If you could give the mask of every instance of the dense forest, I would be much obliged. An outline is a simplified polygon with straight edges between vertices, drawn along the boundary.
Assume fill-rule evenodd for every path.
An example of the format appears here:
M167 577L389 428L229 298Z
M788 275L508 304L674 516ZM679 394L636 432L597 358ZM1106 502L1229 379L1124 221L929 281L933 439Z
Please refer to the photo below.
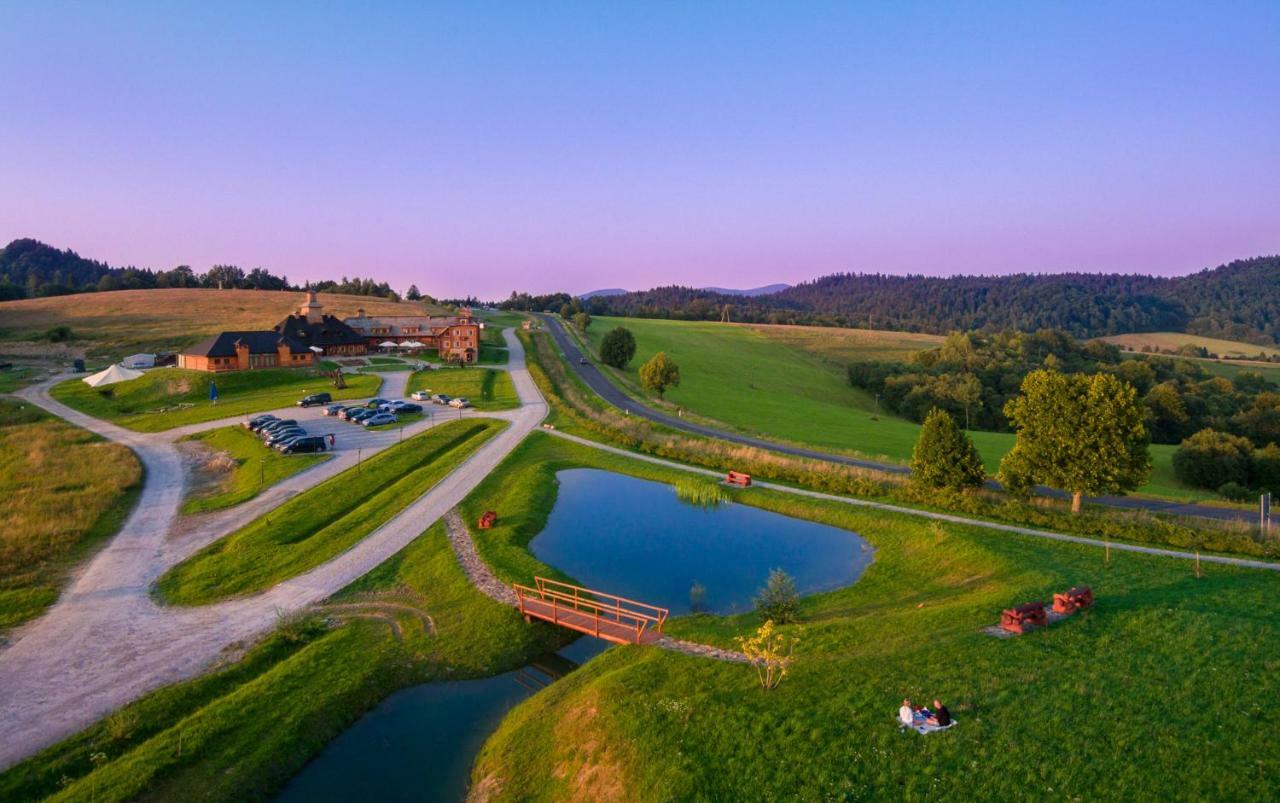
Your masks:
M745 322L809 324L931 332L1059 329L1080 338L1144 331L1177 331L1263 344L1280 343L1280 257L1274 256L1238 261L1183 277L1168 278L1122 274L1067 274L937 277L839 273L759 297L726 296L682 286L590 298L586 307L591 314L700 320L731 320Z
M1030 334L1010 330L989 335L974 333L953 333L939 347L918 352L905 362L858 362L848 367L849 383L876 395L890 411L921 422L933 407L940 407L974 428L1001 431L1010 429L1004 414L1005 403L1018 394L1023 378L1032 370L1049 366L1065 373L1112 373L1135 387L1146 409L1148 432L1155 443L1177 444L1205 428L1244 437L1259 447L1280 442L1280 395L1275 384L1257 372L1240 372L1234 380L1213 376L1195 361L1156 355L1125 358L1116 346L1100 341L1080 342L1064 331L1044 330Z
M112 290L192 287L279 290L300 290L283 276L276 276L260 267L247 271L235 266L217 264L204 273L198 273L188 266L182 265L169 270L130 267L116 268L101 262L84 258L70 250L60 250L31 239L18 239L0 250L0 301ZM326 280L309 284L316 291L399 298L387 283L368 279L343 277L340 281Z

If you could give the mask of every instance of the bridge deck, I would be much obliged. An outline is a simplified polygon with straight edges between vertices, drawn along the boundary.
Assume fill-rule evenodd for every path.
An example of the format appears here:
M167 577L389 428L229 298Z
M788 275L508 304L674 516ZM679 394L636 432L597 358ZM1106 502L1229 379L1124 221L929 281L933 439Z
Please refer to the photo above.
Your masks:
M539 619L616 643L625 644L651 643L661 637L661 628L668 614L667 610L620 597L553 580L536 577L536 588L513 583L519 609L528 619Z
M543 620L619 644L650 643L661 635L655 631L646 629L637 637L636 627L629 623L617 622L606 617L584 611L578 611L534 598L524 600L523 612L527 616Z

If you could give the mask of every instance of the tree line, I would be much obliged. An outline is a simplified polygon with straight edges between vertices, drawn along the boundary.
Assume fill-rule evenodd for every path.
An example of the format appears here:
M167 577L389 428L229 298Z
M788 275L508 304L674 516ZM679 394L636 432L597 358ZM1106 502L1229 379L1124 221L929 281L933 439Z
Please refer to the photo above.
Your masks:
M216 265L202 273L184 264L168 270L131 267L116 268L96 260L87 259L68 249L61 250L32 239L17 239L0 250L0 301L115 290L170 288L204 288L282 290L296 291L302 288L290 283L287 276L278 276L260 267L247 270L232 265ZM338 281L326 280L310 283L310 287L318 291L378 297L399 300L399 295L386 283L367 278L342 278Z
M981 331L1059 329L1081 338L1145 331L1176 331L1263 344L1280 343L1280 255L1238 261L1182 277L1081 273L935 277L855 273L830 275L771 294L752 297L731 296L691 287L673 286L588 299L585 303L590 314L692 320L728 320L757 323L822 325L938 333L971 330Z

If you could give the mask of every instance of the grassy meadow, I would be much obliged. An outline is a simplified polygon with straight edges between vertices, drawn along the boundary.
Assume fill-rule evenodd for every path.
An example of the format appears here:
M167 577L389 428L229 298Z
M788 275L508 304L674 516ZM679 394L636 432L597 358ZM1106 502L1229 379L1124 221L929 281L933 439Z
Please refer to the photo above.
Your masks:
M0 531L0 632L35 617L56 601L72 565L119 530L141 490L142 468L131 450L61 421L28 403L0 398L0 495L4 524Z
M442 525L436 524L406 548L313 613L283 621L280 630L249 650L241 659L192 680L157 690L0 775L0 799L17 802L46 799L86 801L167 800L235 801L268 799L328 742L391 692L414 683L490 676L518 667L530 658L558 647L565 636L547 627L528 627L513 609L488 600L469 584L449 548ZM363 617L343 613L343 603L367 605Z
M73 334L71 345L96 355L118 358L140 351L178 351L222 330L269 330L305 300L302 292L199 289L150 289L81 294L0 302L0 340L21 341L40 340L52 327L69 326ZM320 293L318 299L328 313L343 317L353 316L360 307L373 315L402 315L418 313L443 314L443 309L415 302L394 302L375 297Z
M409 379L406 392L427 391L433 393L442 393L451 397L464 397L470 400L476 410L493 411L513 409L519 406L519 399L510 376L505 370L469 367L465 368L444 368L415 372Z
M800 623L783 628L799 639L790 675L771 693L759 689L752 669L648 648L613 649L514 709L486 745L473 771L473 787L500 790L493 799L713 800L919 798L956 794L972 799L1079 798L1146 799L1271 799L1280 793L1280 710L1269 703L1280 690L1280 574L1207 565L1198 579L1192 562L1113 552L1109 565L1097 548L924 520L755 488L728 492L739 502L856 531L876 548L875 561L855 585L802 600ZM554 472L585 465L675 483L688 475L535 434L464 503L467 520L486 507L500 506L499 526L476 537L482 556L506 580L548 571L525 548L543 526L555 498ZM982 633L1006 607L1084 583L1096 590L1097 606L1040 632L1003 640ZM667 627L675 636L728 647L760 625L756 614L723 617L704 614L673 619ZM922 702L941 696L960 724L951 731L925 736L899 731L894 716L903 696Z
M0 393L11 393L37 381L41 373L39 369L29 366L18 366L0 371Z
M1156 332L1152 333L1137 333L1107 336L1099 339L1115 344L1128 351L1141 352L1145 346L1158 350L1176 350L1182 346L1187 345L1206 348L1209 352L1224 357L1254 357L1261 353L1270 356L1280 355L1280 348L1176 332Z
M175 368L149 370L142 377L100 388L92 388L77 377L52 386L50 393L57 400L80 411L136 431L157 432L180 426L292 406L305 395L329 391L335 400L367 398L375 395L382 381L376 376L347 374L345 389L334 389L331 379L305 369L267 369L219 374ZM220 398L215 404L209 400L210 383L216 383Z
M203 461L206 467L216 461L222 463L226 468L209 467L200 469L205 473L216 474L209 481L195 488L189 488L181 507L181 513L186 515L216 511L235 506L255 497L267 488L307 468L330 459L330 454L307 454L285 455L264 445L260 438L242 426L234 425L188 436L184 440L201 444L209 450L211 460Z
M444 423L383 451L358 466L339 473L210 545L168 570L156 581L155 594L167 604L200 605L232 597L258 592L329 561L363 539L425 493L507 425L505 421L472 419Z
M901 359L940 340L932 335L814 327L759 326L643 319L596 318L587 335L594 350L606 332L619 324L631 330L637 340L637 354L625 371L605 370L634 393L639 393L638 367L658 351L666 351L681 368L681 385L665 392L666 402L746 432L784 441L901 464L909 462L921 425L876 409L876 399L847 383L847 363L857 360ZM1140 494L1184 500L1214 499L1216 493L1183 487L1173 475L1172 460L1175 445L1152 445L1153 473ZM989 473L995 474L1001 458L1014 445L1014 434L977 431L969 432Z

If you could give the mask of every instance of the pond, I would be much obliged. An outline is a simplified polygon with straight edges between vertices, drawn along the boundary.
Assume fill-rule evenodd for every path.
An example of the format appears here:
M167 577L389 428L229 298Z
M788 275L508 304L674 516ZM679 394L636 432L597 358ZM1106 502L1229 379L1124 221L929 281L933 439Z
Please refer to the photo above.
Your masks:
M455 803L465 798L472 765L484 742L512 707L608 647L607 643L585 636L557 653L536 659L521 669L484 679L430 683L408 688L391 695L334 740L287 785L277 800L301 803L362 800L395 801L445 801Z
M558 472L559 491L545 529L530 541L530 549L538 559L564 572L588 587L668 608L675 615L691 612L691 589L696 582L706 590L700 608L714 613L732 613L751 609L755 592L764 584L771 570L779 567L792 576L801 595L831 590L853 583L872 560L873 551L864 540L852 532L735 503L703 508L680 500L670 485L594 469L569 469Z

